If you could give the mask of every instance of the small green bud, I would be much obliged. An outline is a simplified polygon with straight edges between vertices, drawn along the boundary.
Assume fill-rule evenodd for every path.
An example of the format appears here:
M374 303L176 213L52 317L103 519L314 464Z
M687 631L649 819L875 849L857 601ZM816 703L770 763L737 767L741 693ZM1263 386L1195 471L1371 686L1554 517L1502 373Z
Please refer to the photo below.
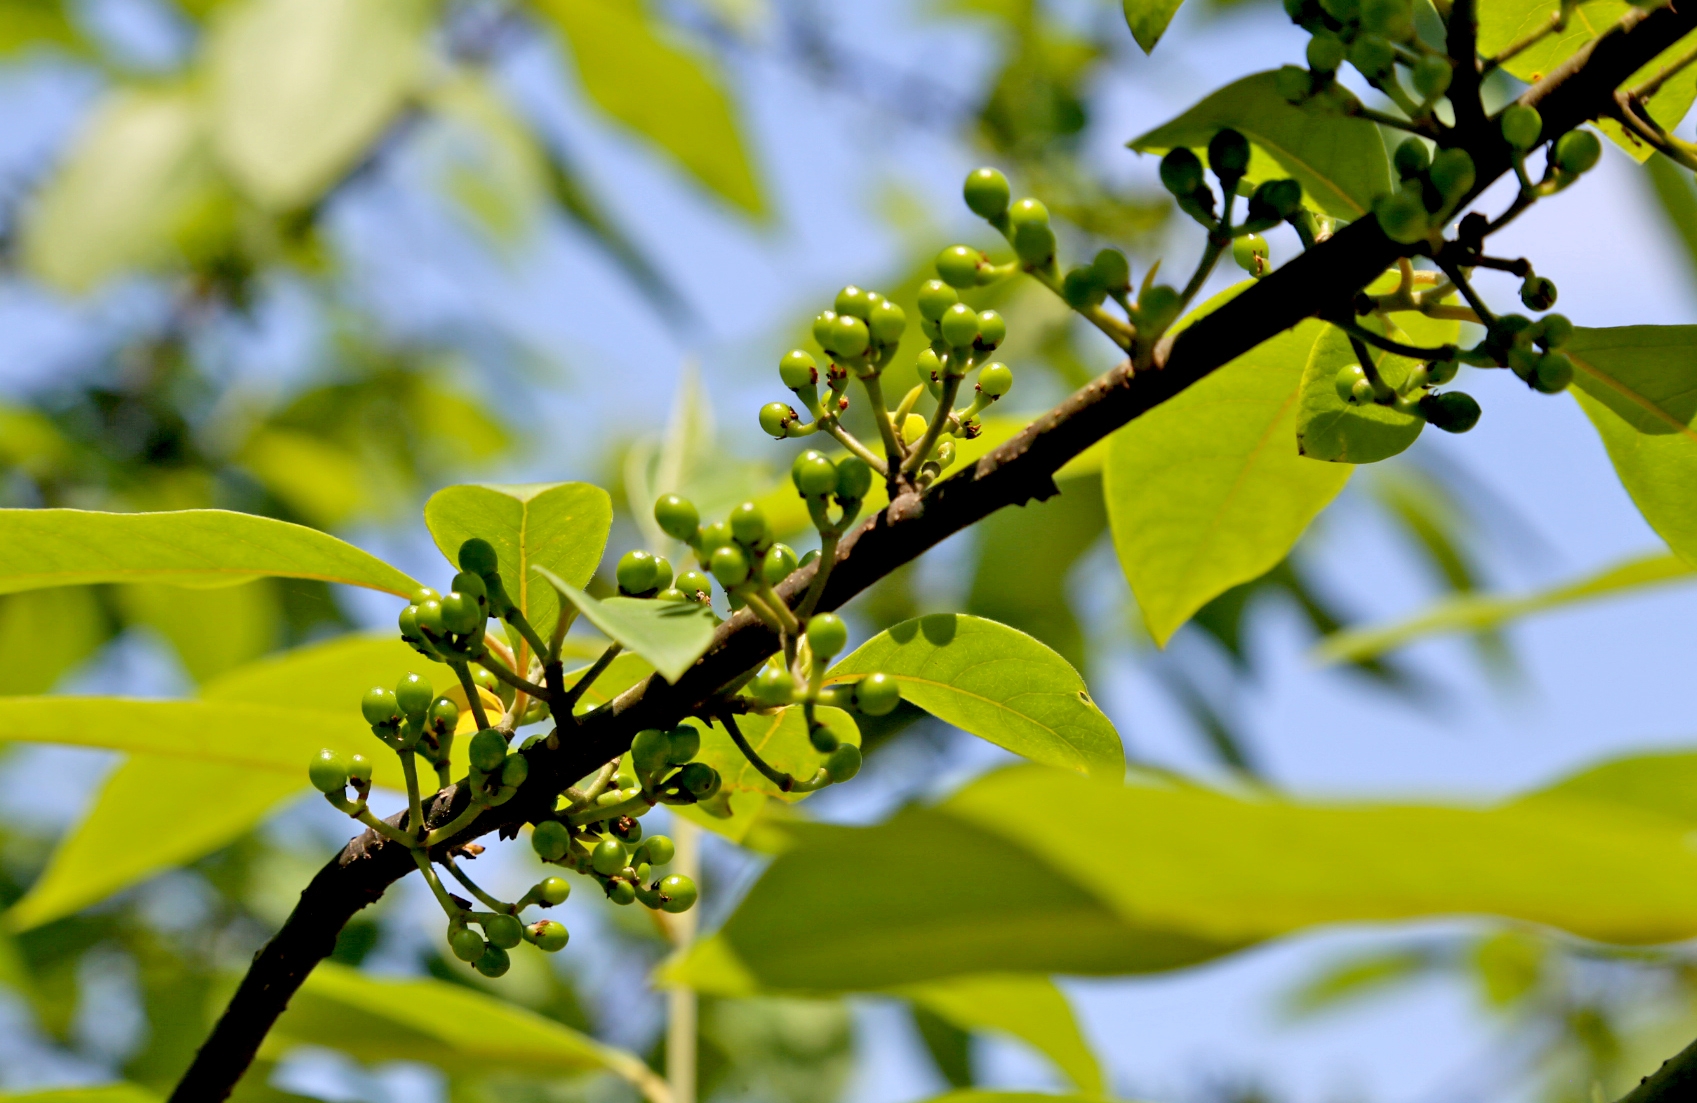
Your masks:
M608 898L615 904L621 906L627 906L636 900L636 893L634 887L628 882L622 879L618 879L611 882L607 887Z
M492 978L497 978L505 974L510 968L510 959L505 950L490 943L484 953L474 964L474 968L482 975Z
M786 387L795 390L818 384L818 369L816 360L804 350L795 349L788 352L780 359L779 370L781 379Z
M938 322L943 340L953 347L959 349L970 348L978 336L978 314L965 304L960 303L948 309Z
M983 366L979 373L977 383L978 390L994 399L998 399L1010 391L1013 381L1012 371L1005 365L999 362L992 362Z
M1504 109L1499 119L1500 130L1504 139L1514 151L1525 153L1538 144L1543 126L1541 116L1535 108L1516 102Z
M1283 65L1275 73L1275 89L1283 99L1292 104L1301 104L1313 94L1314 78L1310 71L1295 65Z
M1005 176L995 168L981 167L968 174L963 187L963 197L968 208L985 220L993 220L1007 212L1011 196L1010 186Z
M397 685L394 697L396 705L405 716L422 720L427 713L435 697L434 690L429 680L415 673L407 673Z
M953 288L964 289L976 286L978 268L984 259L982 252L965 245L953 245L942 250L936 258L935 267L942 280Z
M402 716L395 695L392 691L382 687L374 687L365 694L361 703L361 710L366 722L374 727L391 727L397 725Z
M592 869L604 876L615 876L627 866L628 854L623 844L615 839L604 839L592 849L590 859Z
M1478 422L1481 412L1479 405L1471 396L1458 390L1440 393L1429 393L1420 400L1418 408L1432 426L1446 432L1461 433L1469 431Z
M853 744L843 743L829 754L824 765L828 776L833 783L843 783L857 775L862 766L862 751Z
M441 595L436 591L428 587L422 587L412 593L411 602L416 605L422 604L427 601L435 601L439 602Z
M487 619L485 608L474 596L451 590L440 602L443 627L455 635L471 635L483 626Z
M1339 369L1334 380L1334 388L1339 398L1348 404L1358 405L1356 387L1358 383L1367 383L1369 399L1371 402L1372 389L1363 369L1359 364L1351 363Z
M1306 59L1310 69L1317 73L1328 74L1334 73L1342 64L1347 54L1347 48L1341 40L1328 33L1313 35L1306 49Z
M358 787L362 788L370 784L372 777L373 766L370 760L363 755L355 753L348 758L348 772L350 781Z
M941 360L934 350L926 348L917 355L915 366L917 375L921 383L928 384L935 382L941 378L943 367Z
M697 530L695 541L698 556L704 564L710 558L713 551L722 546L733 544L734 540L727 522L717 521L702 526Z
M872 470L865 461L854 455L848 455L838 460L835 466L836 485L835 493L839 501L862 501L870 489L872 481Z
M672 586L674 578L674 571L670 562L664 556L654 555L655 572L654 589L662 590Z
M948 309L960 301L958 292L948 284L940 280L930 280L922 284L918 292L917 301L922 318L934 322L938 321Z
M349 768L347 760L338 752L327 748L319 752L312 760L309 766L309 778L312 785L321 792L328 794L338 794L343 792L349 780Z
M833 308L837 315L854 317L864 321L869 317L874 300L870 293L854 285L849 285L840 290L835 299Z
M1181 299L1176 289L1164 284L1157 284L1143 293L1137 305L1140 324L1146 333L1160 333L1176 319L1181 306Z
M569 932L563 924L553 920L540 920L528 927L528 937L531 942L544 952L556 952L564 948L569 940Z
M810 725L808 732L810 742L815 749L822 754L829 754L839 748L840 742L836 736L827 726L822 723L815 722Z
M1433 185L1448 203L1454 203L1473 188L1476 178L1475 164L1467 151L1459 148L1442 149L1433 157L1428 177Z
M656 501L653 513L656 523L666 534L674 539L687 543L693 538L700 523L699 513L692 503L676 494L665 494Z
M524 783L528 775L529 763L526 755L515 753L507 756L501 765L500 780L502 785L516 788Z
M1123 253L1113 248L1104 248L1098 252L1092 263L1097 281L1109 291L1123 293L1129 289L1131 281L1131 271L1129 263Z
M1426 366L1427 384L1431 386L1442 386L1454 380L1459 372L1459 363L1454 360L1433 361Z
M1406 187L1397 191L1380 196L1373 202L1373 212L1386 236L1393 241L1403 244L1412 244L1425 239L1429 227L1428 216L1420 190L1416 187Z
M1560 171L1573 175L1580 175L1594 167L1600 158L1602 150L1600 140L1592 131L1576 129L1565 134L1557 140L1554 150L1553 161Z
M1348 57L1351 64L1370 80L1380 80L1391 74L1396 58L1394 47L1386 38L1376 34L1362 34L1357 36L1348 49Z
M1226 128L1217 132L1210 141L1208 147L1209 166L1218 178L1229 187L1235 187L1236 181L1242 177L1247 170L1250 157L1250 144L1242 134L1234 129Z
M797 423L800 419L794 408L783 402L773 402L762 406L758 413L758 422L763 431L777 440L787 438L789 426Z
M1249 204L1249 218L1273 222L1289 219L1302 208L1302 189L1300 183L1293 179L1267 180L1257 186L1251 196Z
M570 834L565 825L555 820L544 820L535 826L531 836L531 845L539 857L546 861L555 861L563 857L568 851L570 843ZM549 880L561 880L556 877Z
M492 945L503 950L514 948L523 941L523 928L519 920L513 915L502 913L495 913L480 921L486 936Z
M729 522L733 537L737 543L750 548L758 547L768 541L769 531L764 512L758 504L750 501L739 505L731 511Z
M757 701L767 705L778 706L792 703L796 687L795 680L788 670L779 665L767 664L750 685L751 693Z
M775 543L767 550L762 563L762 575L767 584L776 586L797 569L798 559L793 549L783 543Z
M570 895L571 885L564 877L550 876L539 882L533 891L537 899L545 906L556 906L565 902Z
M819 451L809 450L799 455L792 465L791 474L792 482L804 497L821 497L831 493L836 489L837 475L835 465Z
M633 766L640 775L651 776L658 774L669 764L670 742L666 733L658 729L643 729L632 738L631 753Z
M675 845L669 837L661 835L650 837L643 845L643 852L647 862L655 866L662 866L670 863L675 858Z
M464 926L451 929L448 939L451 951L457 959L470 963L478 961L485 953L487 948L484 937Z
M463 570L454 576L449 592L458 592L482 604L486 604L488 595L486 583L482 576L473 572Z
M658 889L662 896L661 909L669 913L681 913L689 910L695 903L698 897L698 892L695 882L686 876L674 874L661 880Z
M831 347L831 334L838 315L834 310L826 310L817 315L812 324L811 333L817 343L823 348L829 351Z
M415 618L417 626L426 637L440 640L447 633L440 600L426 600L417 604Z
M1084 310L1101 304L1106 297L1107 289L1099 280L1093 266L1083 265L1069 269L1062 280L1062 299L1075 310Z
M905 331L907 320L905 312L900 306L889 300L881 298L873 308L868 323L873 342L881 346L889 346L897 344Z
M700 751L700 730L693 725L681 724L667 731L669 743L667 760L669 764L681 766L692 761Z
M1433 101L1446 93L1453 78L1453 66L1448 58L1435 55L1427 55L1414 65L1411 78L1414 87L1423 101Z
M484 728L473 735L468 746L468 757L470 765L476 769L488 773L501 769L507 756L507 742L500 731L492 728Z
M1180 198L1187 198L1203 188L1203 166L1193 151L1184 147L1178 147L1168 152L1161 160L1159 170L1161 181L1168 191Z
M746 552L740 547L733 543L716 548L711 555L708 566L713 576L727 589L740 585L749 577L751 567Z
M1523 303L1527 308L1537 311L1543 311L1554 305L1558 294L1557 288L1553 281L1543 277L1528 276L1520 288L1520 296Z
M805 633L816 660L825 660L841 652L847 643L847 626L835 613L822 613L814 616L807 622Z
M1247 234L1234 239L1232 249L1233 260L1244 270L1258 280L1270 272L1269 249L1266 240L1258 234Z
M1011 205L1008 214L1011 242L1021 262L1027 265L1039 265L1049 260L1055 252L1055 236L1049 222L1049 213L1041 202L1033 198L1022 198Z
M485 577L499 573L498 559L494 547L486 540L474 537L463 542L458 553L457 560L459 565L463 570Z
M1570 320L1563 315L1557 314L1548 314L1539 321L1536 326L1538 343L1549 349L1561 348L1571 339L1574 328Z
M1431 155L1425 141L1416 136L1411 136L1398 145L1393 156L1393 163L1400 177L1406 179L1417 177L1428 169L1431 163Z
M719 791L721 779L717 771L703 763L691 761L682 767L677 776L679 784L699 801L709 799Z
M979 332L975 347L982 350L992 350L998 347L1006 337L1007 329L1005 318L997 311L988 309L978 313L977 319Z
M870 339L870 334L865 321L851 315L839 314L832 323L824 347L838 356L851 359L861 357L867 349Z
M900 688L895 678L880 672L867 675L857 683L854 690L854 701L856 709L870 716L883 716L894 710L900 700Z
M697 570L688 570L679 575L675 581L675 588L692 601L704 601L711 597L711 581L705 573Z
M1359 0L1360 22L1363 30L1396 41L1406 40L1414 31L1411 5L1405 0Z
M1555 394L1564 391L1571 384L1574 374L1574 366L1572 361L1564 352L1552 351L1544 354L1540 359L1530 381L1535 389L1545 394Z

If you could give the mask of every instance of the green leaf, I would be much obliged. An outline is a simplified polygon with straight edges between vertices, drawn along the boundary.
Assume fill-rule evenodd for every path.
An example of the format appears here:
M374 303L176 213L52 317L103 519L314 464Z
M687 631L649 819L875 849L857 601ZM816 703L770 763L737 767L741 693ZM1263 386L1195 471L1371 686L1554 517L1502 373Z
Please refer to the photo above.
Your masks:
M623 652L615 657L580 697L574 711L581 714L606 704L654 672L653 665L639 655L629 652ZM589 668L585 667L564 673L564 683L571 687Z
M1046 977L1010 975L964 977L901 988L898 993L966 1030L993 1030L1021 1039L1049 1057L1082 1092L1095 1096L1104 1095L1107 1089L1101 1069L1080 1029L1065 995Z
M86 52L86 47L74 24L67 14L63 0L0 0L0 55L9 55L22 52L30 47L48 44L78 53Z
M398 115L422 77L426 58L427 7L415 0L392 0L382 3L348 3L343 0L249 0L220 11L207 46L209 107L213 145L232 177L262 206L285 211L310 205L355 164Z
M1369 211L1373 198L1392 189L1389 161L1377 126L1365 120L1341 114L1314 100L1300 106L1292 105L1277 92L1275 72L1250 75L1219 89L1171 121L1129 142L1130 149L1147 153L1164 153L1176 147L1190 147L1203 154L1210 139L1220 128L1234 127L1252 141L1259 155L1253 158L1247 178L1253 182L1290 175L1302 184L1306 198L1328 214L1354 220Z
M1357 661L1380 655L1419 639L1438 634L1489 629L1532 614L1602 598L1615 593L1688 580L1697 570L1673 555L1658 554L1628 560L1600 572L1536 592L1518 596L1463 594L1437 603L1416 616L1397 623L1338 632L1324 639L1315 649L1315 657L1323 662Z
M108 619L92 589L85 587L60 587L15 594L0 599L0 695L43 693L51 689L67 671L76 666L102 646L111 634Z
M939 614L906 621L870 639L827 671L827 682L845 681L879 671L896 678L904 699L942 720L1033 761L1116 781L1124 775L1124 751L1116 729L1090 698L1084 680L1060 655L1031 637L993 621L965 615Z
M1697 191L1689 173L1665 157L1652 157L1643 162L1647 180L1670 227L1678 236L1684 247L1684 262L1687 272L1697 277Z
M1183 0L1123 0L1124 16L1135 40L1146 54L1151 53L1181 5Z
M214 176L201 142L199 109L188 89L164 88L115 91L95 112L28 213L22 229L21 251L25 268L43 281L69 292L84 292L123 271L160 262L171 255L173 238L211 188Z
M803 710L799 706L780 709L768 714L747 713L736 721L749 746L770 766L804 781L812 778L823 764L824 756L812 747ZM703 731L697 759L719 771L726 800L716 797L705 804L704 811L722 818L731 818L729 800L739 793L757 793L792 803L806 797L808 793L784 792L758 771L738 749L721 723L706 724L694 719L690 722ZM816 710L816 718L841 742L860 746L860 732L851 714L836 708L821 707Z
M1578 329L1564 350L1575 362L1575 396L1601 437L1620 479L1651 527L1686 561L1697 564L1697 326L1636 326L1607 329Z
M1402 452L1413 443L1425 426L1425 418L1375 403L1359 406L1345 402L1336 391L1335 381L1340 369L1359 362L1347 334L1329 325L1314 346L1302 377L1296 432L1299 454L1321 461L1356 464L1377 462ZM1376 349L1369 349L1375 366L1389 386L1400 391L1417 362Z
M598 601L539 564L532 569L544 577L601 632L650 663L669 682L675 683L710 648L719 623L709 607L692 602L671 602L615 596Z
M393 686L405 672L418 672L433 678L439 690L446 688L452 673L422 657L392 633L352 634L282 652L238 668L213 679L202 687L201 696L207 700L282 706L326 712L359 713L359 703L366 691L374 686Z
M1697 751L1670 751L1609 760L1591 766L1521 798L1516 804L1525 807L1552 807L1558 809L1572 801L1621 809L1668 820L1687 829L1697 823L1697 808L1690 796L1697 788Z
M158 1103L160 1097L135 1084L125 1083L106 1084L108 1085L61 1088L0 1093L0 1103Z
M457 571L458 550L467 538L479 537L494 545L504 586L538 633L547 639L559 614L559 602L554 590L539 579L531 568L542 566L575 587L587 585L603 555L612 521L611 499L603 489L586 483L513 485L456 485L436 492L425 505L424 517L437 546Z
M275 645L282 617L277 591L269 581L261 580L240 585L210 589L194 589L158 584L133 584L119 590L119 600L129 622L150 626L168 641L190 676L197 684L259 658Z
M1313 348L1327 327L1312 319L1255 348L1116 432L1110 439L1103 490L1116 550L1152 638L1161 646L1198 609L1233 586L1259 577L1282 560L1312 519L1337 495L1352 469L1301 457L1294 442L1301 380Z
M67 509L0 509L0 593L100 582L162 582L191 587L215 587L244 582L258 576L298 577L365 587L408 596L419 584L393 567L358 548L316 530L265 517L213 509L124 514Z
M119 766L100 789L93 806L54 851L47 866L23 898L4 914L8 929L22 931L74 913L156 873L192 862L247 831L279 802L299 792L304 785L306 759L299 760L291 772L257 770L248 765L204 764L153 755L136 755Z
M662 39L640 4L626 0L539 0L540 11L555 23L570 49L580 79L590 98L605 112L655 142L709 189L752 214L763 214L764 201L736 122L734 106L704 62Z
M378 978L326 961L312 971L265 1042L261 1054L275 1059L294 1046L305 1044L331 1047L368 1064L400 1060L424 1062L450 1072L487 1072L493 1068L507 1074L557 1075L593 1071L608 1071L648 1091L664 1087L641 1059L517 1006L462 986L432 979L394 979Z

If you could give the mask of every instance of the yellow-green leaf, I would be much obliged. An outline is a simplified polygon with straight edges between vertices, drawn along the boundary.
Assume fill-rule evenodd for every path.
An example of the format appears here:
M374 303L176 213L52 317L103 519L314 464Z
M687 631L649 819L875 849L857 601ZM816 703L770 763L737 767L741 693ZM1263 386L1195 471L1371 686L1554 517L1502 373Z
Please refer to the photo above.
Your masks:
M282 615L275 586L267 579L243 584L209 589L195 589L159 584L132 584L119 589L120 603L129 622L146 625L159 633L173 648L190 677L198 684L252 661L269 651L276 641Z
M1123 10L1125 18L1135 40L1146 54L1151 53L1181 5L1183 0L1123 0Z
M1697 804L1690 795L1697 790L1697 751L1667 751L1605 761L1579 771L1517 801L1522 806L1559 808L1567 802L1580 802L1634 811L1645 815L1664 818L1687 828L1697 823Z
M8 595L0 600L0 694L32 694L48 692L66 672L94 653L110 635L108 619L92 589L85 587L58 587Z
M993 1030L1019 1038L1048 1056L1082 1092L1094 1096L1105 1094L1106 1086L1101 1068L1080 1029L1065 995L1047 977L1024 975L987 975L954 978L900 988L898 993L966 1030Z
M803 710L798 705L762 715L753 713L737 718L738 728L750 746L770 767L804 781L813 778L823 764L824 756L812 747ZM785 792L758 771L740 751L722 724L691 721L703 733L697 759L719 771L722 782L720 795L705 803L703 810L720 818L733 818L734 800L737 794L756 793L793 803L806 797L808 793ZM841 709L821 707L815 711L816 717L840 742L860 746L860 732L852 716ZM763 801L752 805L757 812Z
M532 568L556 588L595 627L628 650L648 661L668 682L675 683L711 646L719 622L708 606L694 602L677 602L615 596L599 601L539 564Z
M265 517L214 509L125 514L66 509L0 509L0 593L100 582L164 582L179 586L202 587L230 585L261 576L297 577L361 586L406 596L419 587L414 580L363 550L316 530Z
M160 1097L137 1085L126 1082L105 1085L47 1089L0 1093L0 1103L158 1103Z
M1422 416L1377 403L1356 406L1341 399L1335 384L1340 370L1360 362L1347 333L1329 325L1314 346L1302 377L1297 424L1297 447L1303 456L1324 461L1357 464L1377 462L1404 451L1415 442L1426 423ZM1374 365L1384 382L1400 393L1407 385L1409 374L1419 362L1375 348L1368 349ZM1380 331L1393 340L1430 347L1426 342L1393 326L1380 326Z
M567 43L586 93L603 111L655 142L708 188L752 214L762 214L765 204L736 122L734 106L704 61L664 40L638 0L538 0L542 12L555 23Z

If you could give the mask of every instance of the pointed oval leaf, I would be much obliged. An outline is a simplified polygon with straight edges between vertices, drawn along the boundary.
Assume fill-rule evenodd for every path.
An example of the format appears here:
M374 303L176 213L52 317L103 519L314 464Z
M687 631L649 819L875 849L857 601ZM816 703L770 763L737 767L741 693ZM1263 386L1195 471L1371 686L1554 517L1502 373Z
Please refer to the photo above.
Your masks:
M0 598L0 694L33 694L49 692L64 674L95 652L110 636L113 628L92 587L58 587L19 593Z
M1400 453L1413 444L1426 424L1423 417L1375 403L1358 406L1345 402L1336 391L1335 380L1341 368L1360 363L1347 334L1333 326L1325 326L1325 332L1315 344L1302 377L1296 429L1297 448L1302 456L1321 461L1356 464L1377 462ZM1417 362L1377 349L1369 349L1375 367L1389 386L1400 392Z
M1068 1000L1050 978L1040 976L1010 974L962 977L903 987L896 992L966 1030L993 1030L1021 1039L1051 1059L1081 1091L1096 1097L1105 1093L1106 1085L1102 1070L1080 1028Z
M1123 0L1123 11L1128 26L1136 42L1146 54L1151 53L1181 6L1183 0Z
M160 1097L138 1085L127 1083L116 1083L105 1085L47 1089L0 1093L0 1103L158 1103Z
M874 637L828 670L827 681L844 682L879 671L896 678L905 699L942 720L1034 761L1117 781L1124 775L1124 750L1116 729L1090 698L1084 680L1059 654L1031 637L996 622L966 615L944 614L908 620Z
M750 713L736 719L740 731L755 753L771 767L803 781L813 778L825 759L811 744L803 710L797 705L766 714ZM696 759L716 769L722 778L721 794L701 806L704 812L722 818L733 818L737 794L755 793L793 803L810 795L804 792L785 792L763 774L743 755L721 723L706 724L693 718L690 723L702 730L701 747ZM837 708L819 707L814 715L840 742L860 746L861 734L851 714ZM753 803L756 811L763 802Z
M70 509L0 509L0 593L101 582L164 582L179 586L200 587L229 585L261 576L297 577L360 586L401 595L408 595L420 585L403 573L366 552L325 533L270 518L222 510L204 509L151 513L111 513Z
M555 587L595 627L628 650L648 661L669 682L676 682L710 647L719 623L709 607L692 602L676 602L618 597L598 601L546 568L539 565L533 569Z
M612 521L611 499L603 489L584 483L449 486L431 496L423 514L437 546L455 569L460 546L470 537L484 538L495 548L504 586L530 622L545 639L552 630L560 608L557 594L531 568L541 566L576 588L587 585L603 555Z

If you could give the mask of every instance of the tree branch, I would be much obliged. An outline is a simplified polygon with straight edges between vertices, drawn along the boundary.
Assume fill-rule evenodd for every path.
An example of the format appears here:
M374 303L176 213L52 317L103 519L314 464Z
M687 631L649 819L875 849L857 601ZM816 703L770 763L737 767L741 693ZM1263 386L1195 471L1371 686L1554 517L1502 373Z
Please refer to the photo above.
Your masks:
M1055 495L1054 473L1086 448L1257 345L1352 296L1408 250L1385 239L1374 219L1366 216L1314 247L1183 332L1155 367L1135 374L1128 361L1090 383L981 460L920 495L904 494L843 539L819 605L836 609L899 566L1001 508ZM171 1103L211 1103L229 1096L272 1026L314 965L332 951L338 933L350 917L415 867L406 849L369 831L354 840L313 878L285 925L261 951L216 1026L172 1095ZM498 828L510 835L522 823L551 811L556 794L625 750L638 729L672 726L712 699L718 691L762 662L780 645L776 634L745 610L720 627L710 650L673 686L653 676L584 718L567 746L531 748L529 777L513 800L481 817L473 828L443 844L447 847ZM1549 134L1557 134L1609 109L1614 88L1697 25L1697 3L1683 10L1636 11L1520 98L1539 106ZM1489 142L1476 157L1478 192L1510 168L1503 143ZM449 822L467 803L465 788L454 785L437 794L426 817L433 828ZM788 603L807 592L818 562L794 572L778 590Z
M1676 1055L1664 1062L1656 1072L1642 1079L1638 1086L1622 1098L1617 1103L1680 1103L1697 1097L1697 1040Z

